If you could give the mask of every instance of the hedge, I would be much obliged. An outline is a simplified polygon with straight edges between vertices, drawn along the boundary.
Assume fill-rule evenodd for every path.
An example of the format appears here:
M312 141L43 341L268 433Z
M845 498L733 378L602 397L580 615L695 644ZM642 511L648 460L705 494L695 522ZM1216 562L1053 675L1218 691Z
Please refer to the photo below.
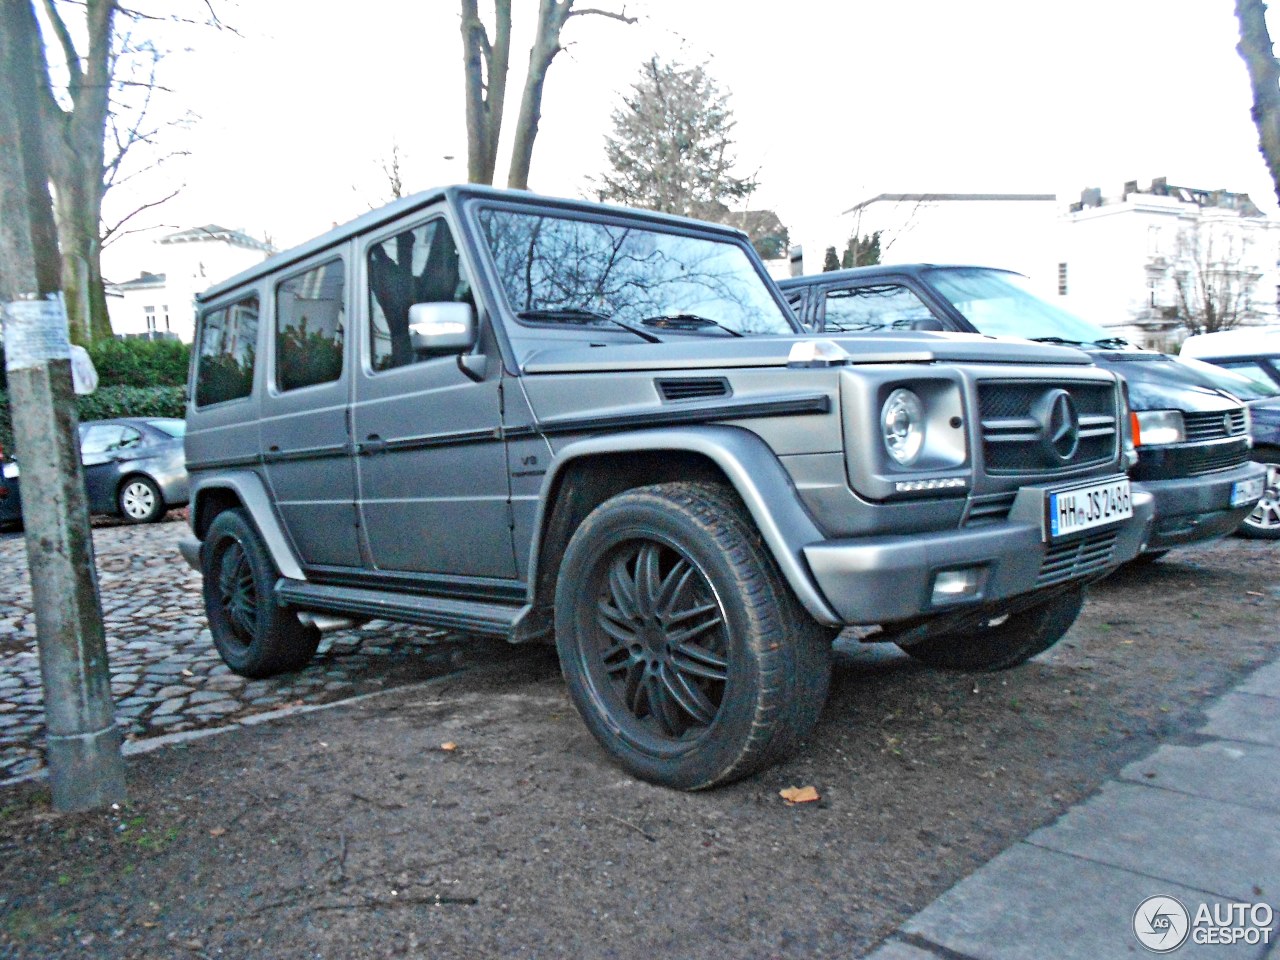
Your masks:
M157 417L183 417L185 413L185 386L134 387L130 386L100 386L93 394L75 397L80 421L96 420L128 416ZM0 390L0 442L7 456L13 456L14 450L8 393Z
M88 351L98 373L100 387L182 387L186 383L190 353L190 346L177 340L107 339L92 345ZM0 347L0 389L5 388L3 354Z

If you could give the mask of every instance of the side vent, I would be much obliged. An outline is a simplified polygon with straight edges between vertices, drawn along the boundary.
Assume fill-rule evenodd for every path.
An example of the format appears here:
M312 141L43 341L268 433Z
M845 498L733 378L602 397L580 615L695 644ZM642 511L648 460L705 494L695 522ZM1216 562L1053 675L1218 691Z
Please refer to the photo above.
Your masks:
M723 378L667 378L655 380L655 385L664 402L675 402L704 399L730 397L732 392L727 379Z

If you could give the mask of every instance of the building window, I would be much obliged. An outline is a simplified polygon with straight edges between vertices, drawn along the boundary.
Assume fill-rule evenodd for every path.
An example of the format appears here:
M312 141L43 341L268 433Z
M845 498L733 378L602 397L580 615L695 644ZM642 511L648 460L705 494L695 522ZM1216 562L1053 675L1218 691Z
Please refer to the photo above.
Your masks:
M164 326L165 331L168 332L171 330L170 323L169 309L167 305L163 305L161 309L163 314Z
M148 334L154 334L156 330L156 312L154 306L144 306L144 310L146 329Z
M1058 265L1058 295L1063 296L1068 294L1067 273L1067 263L1061 261Z

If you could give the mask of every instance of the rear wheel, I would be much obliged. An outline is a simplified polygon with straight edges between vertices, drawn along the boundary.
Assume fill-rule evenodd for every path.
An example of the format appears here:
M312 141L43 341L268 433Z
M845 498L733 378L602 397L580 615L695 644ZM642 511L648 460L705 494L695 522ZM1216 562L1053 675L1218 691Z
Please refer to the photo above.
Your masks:
M1269 450L1255 455L1256 462L1266 465L1265 491L1262 498L1254 509L1244 520L1237 532L1241 537L1256 539L1280 539L1280 454Z
M901 648L914 658L933 667L971 671L997 671L1017 666L1054 645L1067 631L1077 618L1085 598L1085 587L1077 587L1059 595L1040 605L1002 617L994 617L980 622L972 629L938 634Z
M557 646L569 693L592 734L629 771L640 778L680 789L701 789L727 783L760 770L793 751L818 718L829 685L832 632L818 625L800 606L737 499L723 487L698 483L670 483L629 490L600 505L577 529L563 556L555 603Z
M277 603L272 592L279 575L257 531L244 512L236 508L219 514L210 527L201 550L204 600L213 641L226 664L235 672L255 679L300 669L308 663L316 651L321 636L315 627L301 624L294 611Z
M166 506L161 492L157 484L146 476L134 476L125 479L118 492L117 503L120 515L126 520L132 523L146 523L158 521L166 511Z

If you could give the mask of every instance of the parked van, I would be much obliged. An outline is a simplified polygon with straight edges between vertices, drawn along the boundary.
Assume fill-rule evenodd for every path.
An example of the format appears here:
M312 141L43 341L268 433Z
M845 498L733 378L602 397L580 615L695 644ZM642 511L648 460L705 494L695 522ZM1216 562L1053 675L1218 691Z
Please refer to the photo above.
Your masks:
M1265 493L1264 468L1251 462L1249 413L1241 401L1189 367L1164 354L1140 349L1102 328L1028 292L1019 273L983 267L897 264L865 267L786 279L779 283L802 322L823 334L877 334L890 329L939 329L1073 346L1086 351L1095 363L1120 375L1127 385L1138 457L1129 475L1156 497L1156 521L1144 553L1153 560L1175 547L1206 542L1235 532Z
M1251 327L1188 337L1179 349L1179 356L1205 361L1229 369L1260 383L1280 384L1280 327Z

